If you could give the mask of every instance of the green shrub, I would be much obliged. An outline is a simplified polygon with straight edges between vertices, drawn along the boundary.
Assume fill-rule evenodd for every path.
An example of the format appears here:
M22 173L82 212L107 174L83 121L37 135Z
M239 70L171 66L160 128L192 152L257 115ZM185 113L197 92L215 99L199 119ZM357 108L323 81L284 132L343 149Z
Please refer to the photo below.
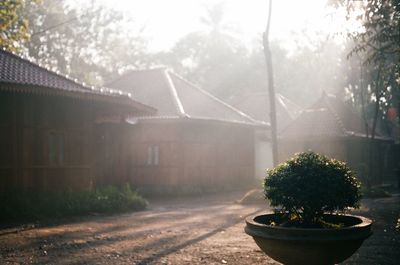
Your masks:
M358 207L360 198L360 185L354 173L347 167L345 163L313 152L304 152L268 171L268 175L264 181L264 190L265 196L270 202L271 206L276 207L276 211L282 213L289 221L298 222L304 225L308 225L321 223L323 214L327 212L339 212L344 210L349 207Z
M88 191L43 192L23 192L21 191L5 192L0 195L0 221L5 221L24 220L24 221L67 216L82 215L93 212L100 213L109 213L142 210L147 207L148 202L136 192L131 189L129 184L121 188L110 186Z

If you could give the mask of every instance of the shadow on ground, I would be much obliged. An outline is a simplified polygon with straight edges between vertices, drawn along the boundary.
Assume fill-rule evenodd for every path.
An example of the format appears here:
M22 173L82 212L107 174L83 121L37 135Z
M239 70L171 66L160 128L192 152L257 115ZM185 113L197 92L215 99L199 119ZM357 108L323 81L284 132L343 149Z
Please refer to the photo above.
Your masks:
M0 264L25 264L29 263L44 264L184 264L278 264L258 250L252 239L243 232L245 216L268 210L265 204L243 205L235 203L244 193L232 193L219 196L212 196L205 198L186 198L182 200L165 200L153 202L152 208L148 211L112 216L89 217L69 223L48 225L41 227L28 227L24 230L12 229L0 230ZM374 233L363 245L355 255L343 264L373 264L390 265L398 264L400 244L400 233L396 228L397 221L400 216L400 196L394 196L389 198L364 200L361 208L354 213L372 218L375 222L373 229Z

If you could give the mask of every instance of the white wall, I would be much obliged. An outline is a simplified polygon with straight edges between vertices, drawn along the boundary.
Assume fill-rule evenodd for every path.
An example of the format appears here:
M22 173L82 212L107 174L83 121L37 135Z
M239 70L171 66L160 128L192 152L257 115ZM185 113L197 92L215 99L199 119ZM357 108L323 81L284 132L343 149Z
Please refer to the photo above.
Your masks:
M266 177L266 172L267 168L273 168L272 151L271 143L267 141L258 139L256 137L255 142L255 178L258 179L262 179Z

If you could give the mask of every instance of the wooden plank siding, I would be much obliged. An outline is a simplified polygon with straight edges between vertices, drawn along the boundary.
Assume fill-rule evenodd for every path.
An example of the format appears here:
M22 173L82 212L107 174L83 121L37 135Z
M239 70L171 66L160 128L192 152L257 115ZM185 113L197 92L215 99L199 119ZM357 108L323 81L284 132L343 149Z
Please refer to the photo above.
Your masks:
M286 139L281 141L279 153L280 163L294 156L296 153L311 150L348 163L351 169L355 171L362 182L375 185L394 182L393 168L395 168L396 163L392 156L394 152L392 146L389 141L374 140L372 146L370 147L370 139L359 137L353 137L319 138L315 138L311 140L290 140ZM373 163L371 167L368 166L369 163ZM372 155L371 160L368 155L368 154ZM369 148L373 149L369 152ZM371 169L371 173L367 171Z
M95 127L94 140L94 157L95 183L96 186L114 185L122 185L128 182L129 164L129 158L127 140L127 134L128 132L126 126L122 124L102 124Z
M0 191L8 189L18 189L40 191L78 190L111 184L120 185L129 182L136 187L166 188L189 187L201 188L238 187L249 184L254 178L254 130L252 126L227 122L182 119L152 123L140 122L134 125L117 122L99 122L98 116L121 113L121 109L115 104L57 96L6 92L0 92Z
M14 98L10 95L4 97L0 97L0 191L5 189L6 186L13 182L13 176L17 174L14 169L16 166L16 159L17 153L16 146L12 143L16 142L16 113L14 110Z
M89 188L92 176L89 155L90 145L89 132L89 128L93 122L90 103L77 100L55 97L42 97L31 95L14 95L18 100L19 104L15 109L21 112L17 119L18 129L17 138L18 154L17 181L17 186L24 189L43 190L80 189Z
M191 121L175 122L166 123L142 123L131 127L129 135L130 181L134 186L150 188L177 188L194 187L199 188L222 187L237 187L248 184L254 177L254 129L235 125L198 123ZM157 161L154 161L154 150L158 150Z
M100 125L95 124L96 116L100 113L115 113L119 111L118 106L106 103L55 96L46 96L5 92L0 92L0 191L11 189L17 189L41 191L90 189L96 184L101 185L111 183L119 183L126 180L127 176L122 180L124 174L120 169L124 167L127 172L127 165L119 165L119 169L113 169L106 177L114 180L105 181L102 177L106 175L95 168L99 165L99 143L96 139L101 138L103 131L99 130ZM117 158L124 157L122 138L117 134L113 141L122 143L118 145L113 144ZM111 131L122 132L121 124L112 124L113 126L106 129Z

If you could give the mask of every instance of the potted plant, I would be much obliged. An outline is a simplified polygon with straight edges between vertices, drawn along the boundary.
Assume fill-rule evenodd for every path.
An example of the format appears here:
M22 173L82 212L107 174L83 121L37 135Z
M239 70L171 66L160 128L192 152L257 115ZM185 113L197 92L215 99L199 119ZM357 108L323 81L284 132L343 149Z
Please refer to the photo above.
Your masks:
M274 213L253 216L246 219L245 232L253 237L258 246L270 257L284 264L321 264L325 265L339 263L351 256L372 233L371 228L372 221L364 217L344 214L345 210L358 207L360 198L360 184L354 174L345 163L311 152L304 152L268 171L264 183L264 194L274 208Z

